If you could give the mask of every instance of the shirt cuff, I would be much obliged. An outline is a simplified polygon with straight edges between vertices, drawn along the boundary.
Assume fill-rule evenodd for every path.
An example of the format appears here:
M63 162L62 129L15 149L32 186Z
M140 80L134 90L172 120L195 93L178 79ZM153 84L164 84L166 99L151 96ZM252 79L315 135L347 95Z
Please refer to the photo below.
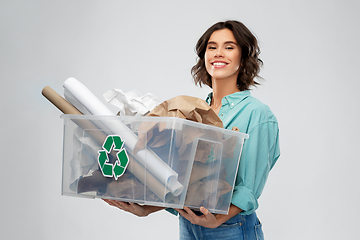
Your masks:
M166 208L165 210L172 214L176 216L178 215L178 212L174 209L170 208Z
M253 213L258 207L258 202L252 190L244 186L236 186L232 198L231 203L236 206L243 210L243 211L239 213L242 215L249 215Z

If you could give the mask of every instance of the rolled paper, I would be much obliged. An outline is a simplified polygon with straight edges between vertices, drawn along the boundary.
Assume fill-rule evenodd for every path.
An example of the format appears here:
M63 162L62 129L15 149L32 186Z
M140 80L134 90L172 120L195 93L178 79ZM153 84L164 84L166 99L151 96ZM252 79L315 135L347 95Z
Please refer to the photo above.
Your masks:
M62 112L66 114L78 114L80 115L83 114L74 107L55 91L50 87L49 86L45 86L42 91L42 95L46 98Z
M64 90L64 97L69 103L70 101L72 105L76 108L84 115L91 115L91 113L86 109L77 101L74 98L70 92L65 89Z
M51 88L51 87L48 86L44 87L42 91L42 95L46 98L63 113L66 114L82 115L82 113L78 110L55 91ZM79 119L75 119L73 120L80 128L85 129L98 129L93 123L87 120ZM98 132L90 131L89 132L90 136L98 142L98 143L102 144L105 138L106 140L106 136L104 133L97 131Z
M128 170L138 179L156 195L161 199L167 202L171 196L171 194L168 194L169 192L161 182L151 174L145 174L145 168L140 164L135 161L130 161L128 166ZM64 114L70 114L81 115L83 114L79 111L49 86L45 86L42 91L42 95L46 98ZM96 130L99 128L88 120L78 119L72 119L80 128L89 130L93 129ZM101 131L88 131L88 133L98 144L102 145L103 141L106 139L107 135ZM111 154L116 157L113 152Z
M101 120L102 125L111 130L113 135L121 135L121 137L124 141L125 146L130 154L153 175L176 196L177 196L182 192L183 188L182 184L177 181L178 174L164 162L152 151L146 148L139 150L133 155L138 138L125 124L120 121L113 121L105 118ZM63 85L66 90L71 93L73 98L85 108L93 115L100 115L115 116L112 112L83 84L74 78L70 78L65 81ZM128 130L130 131L123 131Z
M147 186L153 193L161 199L166 202L169 202L174 195L172 194L168 194L171 192L166 188L165 188L163 184L159 182L160 181L151 174L144 174L145 170L143 166L136 161L129 161L128 168L131 173L143 184Z

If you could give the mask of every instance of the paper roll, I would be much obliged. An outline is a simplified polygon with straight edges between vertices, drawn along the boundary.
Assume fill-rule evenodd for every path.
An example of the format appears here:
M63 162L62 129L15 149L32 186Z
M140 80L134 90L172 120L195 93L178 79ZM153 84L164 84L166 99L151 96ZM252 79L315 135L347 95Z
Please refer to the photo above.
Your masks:
M79 111L72 105L68 102L61 96L48 86L45 86L42 91L42 95L46 98L62 112L65 114L68 114L81 115L83 114ZM98 129L91 121L84 119L75 119L73 120L80 128L85 129ZM104 133L97 131L90 131L89 134L91 137L99 143L102 144L105 139L106 139L106 135Z
M45 87L44 87L42 91L42 95L46 98L62 112L66 114L77 114L81 115L82 113L79 111L68 102L51 88L52 87L47 86Z

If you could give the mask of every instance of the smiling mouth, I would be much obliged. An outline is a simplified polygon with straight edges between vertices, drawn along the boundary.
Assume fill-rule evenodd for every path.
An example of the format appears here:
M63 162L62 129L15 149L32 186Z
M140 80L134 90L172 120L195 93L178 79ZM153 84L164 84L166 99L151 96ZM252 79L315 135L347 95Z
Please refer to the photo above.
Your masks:
M228 64L224 62L223 62L213 62L212 65L215 66L224 66Z

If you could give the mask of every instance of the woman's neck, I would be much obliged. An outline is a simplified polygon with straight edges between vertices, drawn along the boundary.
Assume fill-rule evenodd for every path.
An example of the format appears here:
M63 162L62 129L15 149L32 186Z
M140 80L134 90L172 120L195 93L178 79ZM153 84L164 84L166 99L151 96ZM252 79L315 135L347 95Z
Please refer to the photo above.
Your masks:
M212 87L213 91L212 100L210 105L217 114L218 114L222 104L221 102L223 97L224 97L233 93L238 92L239 92L236 82L232 81L220 80L213 80L212 83Z

